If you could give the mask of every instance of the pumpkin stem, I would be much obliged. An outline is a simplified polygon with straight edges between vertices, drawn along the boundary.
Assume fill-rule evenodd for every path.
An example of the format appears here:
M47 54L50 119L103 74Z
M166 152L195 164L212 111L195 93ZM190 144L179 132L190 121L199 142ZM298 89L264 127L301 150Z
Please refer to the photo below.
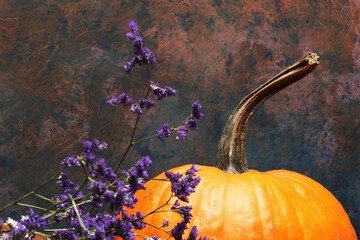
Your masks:
M248 125L251 118L258 108L269 98L276 93L309 74L316 68L319 63L317 53L309 53L293 65L279 73L246 96L238 105L230 117L223 131L218 148L216 167L226 172L238 174L249 171L247 166L246 149L246 138Z

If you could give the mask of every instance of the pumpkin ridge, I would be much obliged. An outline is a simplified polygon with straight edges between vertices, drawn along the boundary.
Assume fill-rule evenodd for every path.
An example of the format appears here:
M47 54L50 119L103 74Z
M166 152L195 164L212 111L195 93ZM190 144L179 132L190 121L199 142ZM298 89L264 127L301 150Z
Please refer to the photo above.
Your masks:
M224 185L224 190L225 188L224 194L225 192L224 197L227 201L231 200L233 200L228 197L229 195L229 190L230 192L232 188L229 188L229 186L231 183L230 179L232 176L232 174L225 174L226 182ZM229 216L231 216L231 208L230 210L230 214L228 215L228 208L225 206L231 206L231 202L229 205L228 201L225 205L222 205L223 211L222 218L222 222L224 222L226 221L226 217ZM224 228L222 228L222 239L228 239L226 235L227 231L224 226Z
M259 186L258 182L259 177L261 177L260 173L255 173L255 175L253 175L258 177L256 178L248 178L251 179L252 186L251 189L255 189L257 191L252 191L255 195L254 199L256 203L256 205L254 205L254 209L256 209L257 214L256 219L263 219L263 213L262 213L259 201L261 199L262 201L263 197L264 191L258 191ZM258 221L259 223L259 231L261 234L261 238L262 240L266 240L266 236L264 236L264 221Z
M323 233L315 236L320 236L325 239L325 235L330 239L336 239L340 236L344 237L345 233L339 229L351 227L351 223L345 211L338 200L325 188L320 184L308 177L291 171L283 170L275 170L271 172L278 171L280 174L279 178L289 190L294 191L301 200L297 201L291 201L292 204L299 201L305 203L305 204L297 206L297 209L301 208L301 212L307 216L303 219L318 219L321 217L323 221L325 221L338 224L336 228L330 228L326 225L320 228L318 227L323 225L317 225L316 230ZM308 224L304 230L314 228L313 222L303 221L302 225ZM347 234L346 238L339 238L342 239L353 239L351 232L347 231L346 234ZM303 231L305 237L312 238L307 231ZM316 201L309 201L309 197L315 197ZM308 206L317 211L307 211Z
M292 187L288 185L288 182L284 181L281 179L276 178L276 176L271 176L264 174L264 179L270 184L268 184L272 189L276 189L275 193L278 197L280 194L282 198L286 199L285 201L288 206L291 206L291 209L292 215L293 213L298 224L295 225L300 226L301 226L303 221L301 219L297 210L298 210L294 203L289 196L288 191L292 192L294 191ZM297 236L300 239L304 238L305 234L304 231L301 231L302 235L300 238ZM302 230L300 227L297 231L297 233L299 233L299 229ZM286 217L287 216L282 215L285 219ZM276 185L276 188L273 186ZM285 220L286 223L286 219Z

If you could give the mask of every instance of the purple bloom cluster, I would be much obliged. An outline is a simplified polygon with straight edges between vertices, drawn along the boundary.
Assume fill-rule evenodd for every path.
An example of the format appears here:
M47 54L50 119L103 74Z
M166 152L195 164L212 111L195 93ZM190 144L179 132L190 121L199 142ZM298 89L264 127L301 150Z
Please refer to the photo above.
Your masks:
M197 125L197 121L205 116L204 115L201 111L202 107L199 102L200 101L197 101L193 103L192 108L192 112L191 116L187 119L186 124L187 125L189 129L194 130L198 130Z
M127 33L126 35L129 40L133 40L133 49L135 56L129 61L131 62L126 62L124 68L127 73L129 73L136 64L143 65L156 62L155 54L147 48L143 46L143 40L140 35L138 31L138 27L136 22L135 24L134 20L129 22L129 27L132 31Z
M179 139L183 140L185 139L188 129L186 128L187 127L182 125L178 127L178 137L177 135L176 140L181 140Z
M160 139L162 142L164 137L165 138L169 137L172 133L169 129L168 127L168 123L167 122L163 122L161 127L159 131L158 129L157 132L156 138Z
M138 201L134 193L140 189L145 189L145 179L149 177L146 170L151 164L151 160L147 155L138 161L136 165L127 171L121 171L125 176L125 181L119 180L114 172L111 168L106 166L105 160L101 158L96 159L94 153L107 147L106 143L93 139L93 141L84 141L83 144L85 148L82 158L73 156L66 158L62 162L63 170L57 182L62 188L64 192L69 192L73 187L73 191L77 191L76 195L66 194L55 195L53 201L58 204L58 209L63 210L54 216L54 220L58 221L65 220L69 222L72 229L57 231L52 236L57 239L78 239L79 236L84 236L88 239L113 239L117 236L127 239L135 239L133 229L141 229L147 226L142 222L144 215L140 212L135 214L128 215L123 207L128 207L133 208L135 203ZM82 192L78 191L78 186L68 180L65 168L69 166L79 166L78 162L85 167L88 175L91 179L88 184L88 189L90 192L90 202L93 207L97 208L101 208L104 203L108 203L110 211L114 212L114 215L107 214L103 215L99 214L92 218L89 213L84 214L84 208L82 205ZM77 210L81 217L82 227L71 202L71 198L76 198ZM116 217L119 213L121 217Z
M116 105L120 104L126 106L127 106L133 103L132 99L128 97L127 93L123 93L121 94L117 97L113 96L112 99L107 101L108 104L112 105Z
M150 79L149 83L154 95L156 95L158 101L161 100L166 97L175 96L177 92L177 91L168 86L164 87L166 88L161 88L158 83L153 83Z
M138 114L143 114L143 110L141 109L147 108L145 109L149 109L154 106L155 106L155 102L151 101L152 100L140 98L138 104L133 104L130 110L132 112Z
M201 169L193 164L190 169L188 169L185 175L178 173L166 172L165 174L167 178L171 181L171 190L174 194L180 201L189 202L188 196L195 191L195 187L199 184L200 178L196 176L196 172ZM186 229L188 229L187 224L189 224L192 217L191 211L193 206L181 206L177 199L173 204L171 210L174 210L182 216L183 220L176 225L171 231L171 233L175 240L184 240L183 236ZM199 234L195 225L191 230L189 235L188 240L196 240L196 238ZM203 238L199 238L199 240L209 240L205 237Z
M192 193L195 192L195 187L199 184L200 180L200 177L196 177L195 171L196 172L200 170L200 168L193 164L191 168L187 170L186 174L183 176L182 174L169 172L169 171L165 172L165 176L171 181L171 190L179 200L186 202L190 202L189 201L187 197Z
M33 230L34 231L41 231L46 228L46 224L49 222L36 214L35 213L32 208L28 208L28 211L29 215L25 215L21 216L21 220L19 221L15 221L15 220L11 218L7 218L6 222L11 229L10 234L5 234L5 233L1 235L1 239L10 239L14 240L19 239L30 239L34 238ZM1 226L3 223L1 219L1 221Z
M145 179L149 177L145 168L150 166L152 162L150 158L151 157L145 156L143 159L138 161L136 165L137 166L132 167L128 172L124 171L122 172L127 175L127 180L129 183L130 190L135 193L137 190L141 189L145 189Z
M177 130L177 135L176 140L184 140L186 136L189 129L192 130L198 130L197 125L197 121L200 119L204 117L204 115L201 111L202 107L199 102L200 101L197 101L193 103L192 108L192 113L190 117L189 116L185 122L185 125L181 125L176 128L171 128ZM168 127L168 123L163 123L161 127L157 132L156 138L160 139L162 142L165 137L169 137L172 133Z

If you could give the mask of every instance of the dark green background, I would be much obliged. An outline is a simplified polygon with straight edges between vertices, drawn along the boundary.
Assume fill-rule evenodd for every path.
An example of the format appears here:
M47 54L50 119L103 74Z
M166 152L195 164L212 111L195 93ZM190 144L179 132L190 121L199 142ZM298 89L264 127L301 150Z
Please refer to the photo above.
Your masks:
M131 150L123 168L129 167L143 155L149 155L154 163L150 171L152 176L175 166L190 163L214 165L217 146L223 128L229 116L242 97L266 80L304 56L307 51L314 51L320 55L320 64L314 73L268 100L257 112L249 126L247 147L250 167L262 171L284 168L304 174L319 182L334 194L346 210L358 234L360 233L360 170L359 166L360 66L360 5L359 1L310 1L217 0L189 1L132 1L86 0L72 1L0 0L0 196L2 205L28 192L59 169L58 164L63 158L81 151L80 142L93 137L109 142L109 148L105 154L110 164L115 165L127 146L135 117L124 107L114 108L106 104L106 100L125 91L134 99L144 96L146 87L146 70L137 66L129 76L123 70L123 64L131 58L131 44L125 37L130 19L138 22L145 44L155 52L158 62L150 68L152 80L179 90L177 96L165 99L141 118L135 139L154 134L164 120L174 125L188 116L193 101L200 100L206 117L200 121L199 131L190 133L185 142L178 142L171 138L161 142L156 139L140 144ZM15 213L10 211L0 214L4 216Z

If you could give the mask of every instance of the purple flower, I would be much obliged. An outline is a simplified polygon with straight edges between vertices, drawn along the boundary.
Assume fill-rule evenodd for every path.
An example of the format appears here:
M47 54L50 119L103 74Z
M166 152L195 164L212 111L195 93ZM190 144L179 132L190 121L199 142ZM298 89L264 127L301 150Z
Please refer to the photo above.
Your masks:
M122 218L123 219L117 218L115 223L114 221L114 235L115 235L127 240L135 240L135 237L132 228L133 226L131 222L127 221L129 218L125 211L124 211L121 212Z
M60 186L64 192L70 192L74 186L74 182L68 179L68 177L67 173L65 169L64 168L60 175L56 183L56 184L60 185Z
M199 233L196 226L192 226L194 227L192 228L188 238L188 240L196 240L196 238L199 234Z
M183 221L179 222L171 231L171 233L175 240L183 240L182 235L183 235L185 230L188 229L188 228L185 222Z
M198 130L197 125L197 120L193 115L190 117L188 117L185 124L187 125L190 130Z
M154 102L150 100L141 98L140 100L139 98L139 104L140 108L144 109L144 108L148 109L154 106L155 106L155 102Z
M94 152L98 152L98 151L106 149L108 145L104 142L100 143L100 141L94 138L92 142L88 140L82 142L85 148L84 152L89 152L87 151Z
M136 218L134 214L133 214L128 218L130 219L132 223L134 228L138 230L144 229L146 226L146 224L142 222L144 217L144 216L141 212L137 211L136 216Z
M78 158L74 155L70 157L66 157L60 164L61 166L66 167L76 166L80 166L80 163Z
M8 217L6 221L7 224L11 227L11 231L10 232L13 240L14 239L24 239L26 236L28 232L28 230L25 225L9 217Z
M204 116L203 112L202 114L201 111L202 107L199 102L199 100L195 102L194 102L192 106L193 112L192 110L192 114L197 120L203 118Z
M123 93L121 94L117 97L113 96L112 99L107 101L108 104L113 105L122 104L120 105L126 106L130 105L133 102L131 98L130 99L126 93Z
M89 190L91 190L92 194L91 198L91 202L94 207L101 208L102 206L102 202L103 196L107 188L107 183L104 183L101 181L97 182L91 182L89 186Z
M137 33L138 31L138 27L136 22L132 20L133 21L129 21L129 27L132 31Z
M143 40L140 35L138 31L138 27L136 22L135 24L134 20L129 22L129 28L133 31L127 33L126 36L129 40L133 40L133 51L135 56L132 58L130 62L126 62L124 66L125 72L129 73L136 64L143 65L156 62L155 54L147 48L143 46Z
M161 227L168 227L169 225L169 221L168 221L165 219L163 219L163 223Z
M161 100L166 97L175 96L177 92L178 91L174 90L170 87L166 86L165 89L160 87L158 83L156 83L154 84L150 79L149 83L154 95L156 95L158 101Z
M177 211L178 211L178 212L183 218L186 224L189 223L190 223L191 217L192 219L192 214L190 213L192 209L192 206L180 206Z
M138 106L135 104L133 104L130 110L131 112L141 115L143 114L143 112L140 106Z
M198 130L197 125L197 120L198 120L204 117L204 114L202 113L201 112L202 107L199 102L200 101L197 101L193 103L192 108L192 112L191 116L187 118L186 123L185 123L187 127L191 130Z
M171 190L178 199L185 202L189 202L188 198L187 198L191 193L195 192L195 188L198 184L200 181L200 177L195 177L195 172L199 171L201 169L193 164L191 168L187 170L186 174L184 176L180 175L182 174L169 172L169 171L165 172L165 176L171 181Z
M163 122L160 130L157 130L157 133L156 138L160 139L162 142L164 137L165 138L169 137L172 133L168 128L168 124L167 122Z
M29 215L22 216L21 219L20 223L24 225L29 231L34 230L41 231L46 228L46 224L49 222L36 214L35 213L32 208L28 208Z
M138 161L136 165L137 166L132 167L127 173L125 172L128 176L128 180L130 187L131 190L134 194L137 190L141 189L145 189L144 182L145 184L145 179L149 177L148 176L146 169L145 171L145 167L147 167L151 165L151 159L147 156L146 155L143 159Z
M176 140L181 140L179 139L183 140L185 139L188 129L187 130L186 126L182 126L184 125L178 127L178 137L177 135Z
M138 104L133 104L130 110L132 112L140 115L143 114L143 110L144 108L149 109L154 106L155 106L155 102L151 101L152 100L140 98Z

